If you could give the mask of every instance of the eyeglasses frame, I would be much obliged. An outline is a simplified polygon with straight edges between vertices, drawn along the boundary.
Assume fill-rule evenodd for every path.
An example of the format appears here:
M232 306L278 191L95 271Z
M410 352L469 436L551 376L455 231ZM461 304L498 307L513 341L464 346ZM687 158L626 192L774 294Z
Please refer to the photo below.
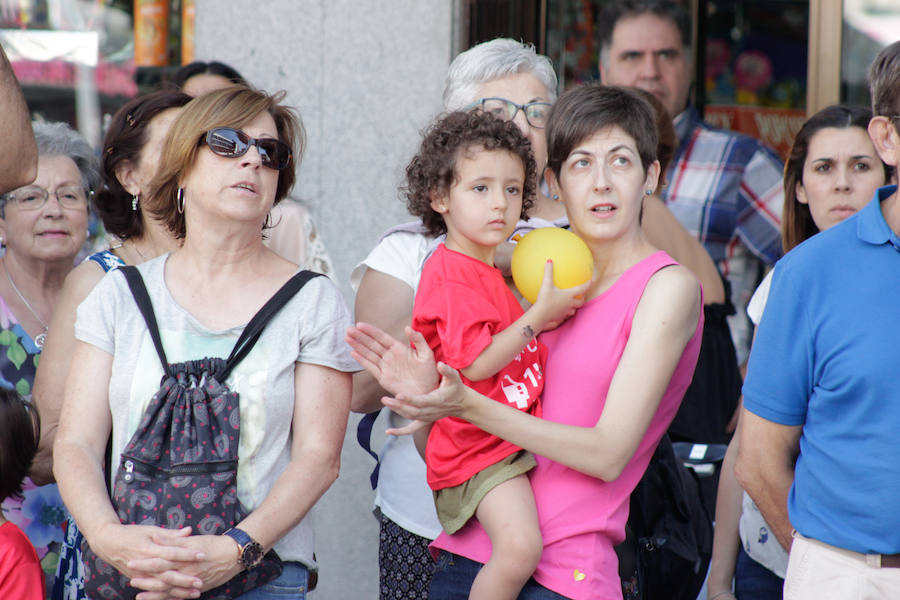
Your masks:
M544 125L536 125L532 123L528 117L527 108L532 106L539 105L547 106L548 108L552 107L552 103L541 101L535 101L523 104L518 104L508 99L500 97L484 97L467 106L464 110L468 111L480 106L483 111L484 102L491 100L496 100L504 102L516 107L516 112L507 120L511 121L515 119L519 111L522 111L525 116L526 120L531 127L538 129L543 129Z

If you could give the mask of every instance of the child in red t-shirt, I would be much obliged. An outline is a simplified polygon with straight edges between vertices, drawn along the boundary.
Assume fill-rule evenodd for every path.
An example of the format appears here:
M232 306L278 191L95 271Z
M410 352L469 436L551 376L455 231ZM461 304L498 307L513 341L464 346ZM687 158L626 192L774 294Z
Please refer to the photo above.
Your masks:
M446 239L426 261L416 295L411 326L424 335L437 359L459 370L466 384L491 398L539 416L546 348L537 340L536 334L570 315L581 304L586 285L561 291L552 284L552 266L545 269L544 283L535 304L524 313L493 261L496 249L508 236L533 203L537 177L529 142L514 123L479 112L449 114L435 123L425 136L419 151L407 168L407 195L410 212L419 217L432 235L446 234ZM543 548L534 500L526 473L536 464L533 455L456 417L449 417L435 422L428 436L425 454L428 481L433 490L439 519L447 534L453 534L475 515L491 539L493 555L475 579L469 598L515 599L535 569Z
M13 390L0 389L0 502L12 496L21 495L23 479L28 473L37 450L40 431L37 412ZM35 550L26 536L14 523L8 522L0 512L0 598L14 598L24 600L43 600L45 596L45 582L43 572Z

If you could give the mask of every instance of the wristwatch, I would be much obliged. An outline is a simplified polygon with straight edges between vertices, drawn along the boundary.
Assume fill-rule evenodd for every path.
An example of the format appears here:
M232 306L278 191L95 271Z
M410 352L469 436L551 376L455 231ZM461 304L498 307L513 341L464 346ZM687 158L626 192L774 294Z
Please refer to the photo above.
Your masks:
M236 527L234 527L223 533L232 538L239 545L239 562L246 570L254 567L262 561L264 554L263 547L244 531Z

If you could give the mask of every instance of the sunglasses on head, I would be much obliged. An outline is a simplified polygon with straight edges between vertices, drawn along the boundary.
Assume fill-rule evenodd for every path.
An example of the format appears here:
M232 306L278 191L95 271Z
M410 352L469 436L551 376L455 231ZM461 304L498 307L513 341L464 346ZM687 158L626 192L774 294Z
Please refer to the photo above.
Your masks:
M288 145L274 138L252 138L242 131L228 127L219 127L211 130L205 134L203 140L213 153L223 157L236 158L245 155L251 146L256 146L260 156L262 165L275 170L282 170L287 167L292 157L292 151Z

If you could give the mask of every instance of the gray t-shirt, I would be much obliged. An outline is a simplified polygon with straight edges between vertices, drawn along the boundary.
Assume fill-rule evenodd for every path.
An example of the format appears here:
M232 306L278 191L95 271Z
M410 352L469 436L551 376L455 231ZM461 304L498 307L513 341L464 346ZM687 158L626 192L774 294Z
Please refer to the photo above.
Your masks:
M296 362L311 363L346 372L360 370L343 338L349 323L349 313L337 288L326 277L315 277L269 322L254 348L232 372L227 381L230 388L240 394L241 431L239 449L238 486L239 498L250 511L262 502L290 460L294 398L294 370ZM150 400L159 387L163 371L148 331L122 274L112 271L99 283L78 308L75 329L76 338L113 355L112 374L109 385L109 402L113 426L113 465L118 466L118 458L135 431ZM164 270L168 254L138 266L147 287L158 322L164 350L170 363L205 357L227 357L244 326L215 332L206 328L174 300L164 282ZM314 566L312 523L309 514L274 546L283 560L300 561L309 566Z

